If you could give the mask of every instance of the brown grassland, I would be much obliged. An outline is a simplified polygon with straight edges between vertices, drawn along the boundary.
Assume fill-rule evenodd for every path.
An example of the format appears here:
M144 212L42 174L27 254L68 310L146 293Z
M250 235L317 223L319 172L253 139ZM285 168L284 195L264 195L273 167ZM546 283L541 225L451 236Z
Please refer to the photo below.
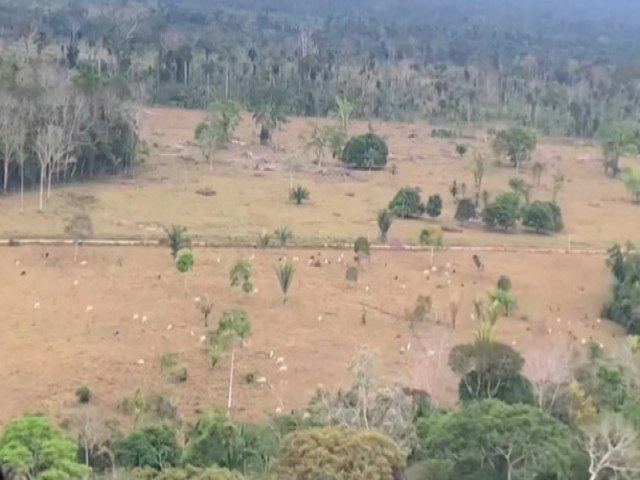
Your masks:
M512 278L519 310L498 322L497 338L514 345L530 360L541 353L578 348L592 340L613 348L622 333L610 323L596 321L610 285L604 254L482 252L485 271L477 271L468 251L436 251L432 263L430 252L376 251L363 263L357 284L346 284L345 264L352 261L352 252L323 249L266 250L227 248L195 249L196 264L185 285L166 248L83 247L75 263L73 248L35 246L0 249L0 294L3 326L0 336L0 423L25 411L39 410L62 417L74 403L74 390L85 383L95 392L95 403L114 416L119 400L137 390L170 394L188 418L197 411L226 406L229 355L211 369L201 338L205 331L193 298L210 296L214 323L225 308L243 307L249 315L253 334L237 352L233 412L244 419L305 405L319 383L335 388L347 381L350 358L365 345L378 350L382 376L419 388L437 384L436 399L447 403L455 400L455 380L446 368L446 348L473 338L477 323L471 316L475 296L486 296L502 273ZM294 119L275 135L278 150L258 146L255 126L246 117L238 131L238 142L218 157L212 175L193 142L193 131L202 113L182 110L149 109L142 129L152 151L146 166L133 178L57 188L43 213L37 213L35 193L26 195L24 212L20 212L18 195L0 198L0 233L4 238L16 236L53 237L62 235L69 218L82 207L91 215L96 237L159 238L162 224L181 223L196 237L211 239L245 238L254 241L259 232L287 225L298 238L317 242L377 235L375 216L403 185L418 185L425 195L440 193L446 205L440 224L453 226L454 203L447 189L453 179L473 187L469 152L463 161L454 154L455 141L430 139L430 128L422 124L372 124L373 129L387 137L397 172L345 172L329 158L319 173L299 136L311 130L309 119ZM560 169L568 179L559 196L567 229L557 236L492 233L477 229L445 234L445 245L539 246L605 248L614 243L638 239L640 210L630 202L621 182L604 177L596 147L559 140L543 140L534 157L549 164L541 186L533 191L533 198L550 198L551 174ZM235 261L242 257L252 259L256 291L248 295L230 288L227 274ZM188 367L189 379L182 385L169 384L160 373L160 357L167 352L180 352ZM410 326L403 313L413 308L418 295L431 295L438 325ZM289 301L283 305L274 269L282 255L298 259ZM390 234L391 243L415 243L426 221L395 221ZM504 191L514 172L509 167L493 167L484 181L490 193ZM287 201L290 182L308 187L311 201L298 207ZM448 305L452 293L462 298L457 329L450 329ZM266 385L246 384L247 372L266 377ZM194 191L208 187L217 191L213 197L198 196ZM351 133L367 131L366 122L354 122ZM482 149L480 133L465 142ZM322 267L308 265L310 255L320 256ZM444 357L444 368L437 368L437 357ZM288 369L280 372L279 356Z

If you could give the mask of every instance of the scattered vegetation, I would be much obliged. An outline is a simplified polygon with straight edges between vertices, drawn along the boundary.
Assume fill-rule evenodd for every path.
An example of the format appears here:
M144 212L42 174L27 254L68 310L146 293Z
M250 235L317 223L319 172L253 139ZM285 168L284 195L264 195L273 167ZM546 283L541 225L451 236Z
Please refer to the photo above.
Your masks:
M535 201L524 208L522 216L522 225L533 229L538 233L551 233L561 231L564 227L561 212L559 207L555 202L541 201Z
M628 167L623 170L622 175L622 179L625 186L631 195L631 199L633 203L640 204L640 168L634 168Z

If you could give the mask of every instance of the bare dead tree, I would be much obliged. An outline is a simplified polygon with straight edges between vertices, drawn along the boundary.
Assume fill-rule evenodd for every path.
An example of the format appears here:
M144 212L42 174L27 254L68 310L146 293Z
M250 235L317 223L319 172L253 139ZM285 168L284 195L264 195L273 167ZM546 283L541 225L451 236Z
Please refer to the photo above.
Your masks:
M38 128L34 147L40 164L39 210L43 211L43 202L45 177L50 178L50 173L53 169L54 159L63 157L64 151L64 132L60 126L50 123L46 125Z
M452 329L456 329L456 322L459 311L461 300L460 290L452 289L450 286L449 291L449 311L451 319L451 323Z
M524 368L526 376L532 381L538 406L545 411L551 411L566 393L572 377L571 364L571 350L568 342L558 341L543 350L537 349L527 355Z
M5 97L0 100L0 133L1 149L3 157L3 193L7 194L10 166L18 157L18 150L24 149L24 144L26 133L20 120L20 105L10 97Z
M452 345L451 332L444 327L435 325L422 334L414 351L415 357L413 383L417 388L427 393L432 403L436 405L445 398L447 389L456 383L455 374L449 369L448 362L449 355Z
M601 478L603 473L613 474L616 479L635 480L640 470L640 446L637 435L632 426L628 425L623 417L618 414L603 414L593 425L583 428L582 445L589 458L589 480L597 480Z

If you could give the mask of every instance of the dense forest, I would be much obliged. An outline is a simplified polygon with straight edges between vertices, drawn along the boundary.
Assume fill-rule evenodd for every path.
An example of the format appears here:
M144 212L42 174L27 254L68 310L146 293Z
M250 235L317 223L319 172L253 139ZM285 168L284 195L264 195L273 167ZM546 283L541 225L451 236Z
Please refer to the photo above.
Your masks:
M229 98L251 107L266 97L282 103L288 114L324 116L333 108L337 93L354 100L356 116L392 119L419 119L455 123L505 120L533 127L544 133L588 137L597 135L604 125L620 120L637 120L640 115L640 36L637 32L638 4L619 1L605 7L598 2L510 2L503 0L480 2L357 1L353 2L242 1L113 1L93 2L77 0L68 4L37 2L4 5L0 10L3 40L16 43L16 54L51 55L72 70L90 65L103 75L144 83L149 102L201 108L214 99Z

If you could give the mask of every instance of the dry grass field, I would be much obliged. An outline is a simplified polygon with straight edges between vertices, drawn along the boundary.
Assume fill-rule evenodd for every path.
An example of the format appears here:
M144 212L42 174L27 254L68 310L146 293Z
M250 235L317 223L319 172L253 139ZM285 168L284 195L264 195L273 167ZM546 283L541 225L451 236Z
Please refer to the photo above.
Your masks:
M489 291L502 273L511 276L520 305L518 312L498 322L498 338L522 351L526 358L572 347L580 349L583 341L593 340L611 346L618 342L619 331L607 322L597 323L597 313L606 297L608 275L602 256L491 253L483 255L486 271L477 272L468 252L437 252L434 259L435 272L431 272L430 254L414 252L375 252L365 264L356 285L347 285L337 250L320 252L330 263L318 268L307 264L308 257L319 252L287 251L289 258L300 257L289 301L283 305L274 269L283 252L275 250L196 249L196 266L189 276L185 293L183 277L174 269L168 250L156 248L84 248L75 263L73 248L20 247L0 249L0 296L3 306L3 332L0 336L0 380L4 389L0 401L0 423L24 411L39 410L61 416L75 404L74 390L85 383L94 391L96 404L114 416L118 402L138 388L145 392L163 392L174 398L185 416L190 417L198 410L226 406L229 356L212 369L200 338L206 332L193 298L208 294L214 305L213 317L216 322L224 308L245 308L251 321L252 335L236 356L234 413L242 418L258 417L281 408L303 407L319 383L335 388L349 379L349 362L359 348L367 346L379 351L380 371L388 381L401 381L416 388L426 388L425 382L436 382L437 400L450 403L455 399L455 380L446 368L446 353L450 346L472 339L478 322L470 318L473 298ZM248 295L229 287L228 272L238 257L252 258L256 292ZM434 312L443 324L411 327L403 317L420 295L432 295ZM182 353L190 374L186 383L172 386L160 372L160 357L167 352ZM456 330L449 328L448 300L451 290L459 293L462 301ZM248 372L267 378L266 386L248 385L244 379ZM288 371L280 372L276 358L282 357ZM437 371L436 359L441 359L444 367ZM446 270L452 281L448 286Z
M196 249L196 266L187 278L187 292L166 248L82 248L75 263L73 248L61 247L0 248L0 296L3 313L0 341L0 423L24 411L41 410L63 418L74 403L74 390L85 383L95 392L95 403L109 415L117 415L117 403L136 390L165 393L174 398L184 415L226 405L229 357L211 369L201 338L205 332L194 298L208 295L212 301L214 322L225 308L244 308L249 315L253 334L237 352L233 414L245 419L305 405L320 383L335 388L349 380L349 362L361 346L378 350L382 376L419 388L433 388L438 401L454 402L456 382L445 366L449 347L472 339L478 323L471 318L474 298L491 290L502 273L511 276L519 310L498 323L498 338L520 350L533 366L537 357L578 349L591 339L611 349L622 334L611 323L596 321L610 285L604 255L520 253L482 253L486 271L478 272L467 251L436 251L432 266L429 252L376 251L364 262L357 285L347 285L344 272L351 253L322 249L320 269L306 262L317 250ZM71 215L83 208L91 215L96 237L160 238L163 224L183 224L196 237L222 240L232 238L255 239L260 231L288 225L299 240L351 239L359 235L378 236L375 215L403 185L418 185L425 195L440 193L446 202L441 225L453 225L454 204L447 190L453 179L473 185L469 156L461 161L454 152L455 141L430 138L431 127L424 124L371 124L374 130L387 137L396 172L345 172L331 158L319 169L300 138L315 122L296 118L275 135L276 149L258 146L256 127L246 115L233 146L220 154L211 174L193 142L193 132L202 112L152 108L145 113L143 133L152 151L148 162L135 178L55 188L44 212L38 214L36 193L27 193L24 212L20 212L18 196L0 197L0 236L60 237ZM567 230L560 235L500 234L476 229L444 234L446 245L567 246L606 248L615 242L638 240L640 208L631 204L621 182L604 177L596 147L543 139L534 156L548 165L541 187L534 190L533 198L551 198L551 174L562 170L568 180L559 197ZM228 278L230 267L239 257L251 258L257 291L249 295L230 289ZM187 362L189 377L185 384L172 385L160 373L160 357L167 352L179 352ZM274 270L281 255L298 258L290 300L283 305ZM439 324L410 326L403 313L413 308L418 295L430 295ZM390 234L390 242L416 243L423 221L395 221ZM487 175L485 186L492 194L505 190L513 169L494 167ZM311 201L297 208L287 198L291 182L308 187ZM450 329L448 307L451 294L462 297L457 329ZM465 142L481 149L482 135L471 130ZM266 385L246 384L247 373L265 377ZM355 121L350 132L366 132L368 124ZM195 193L202 188L213 188L217 195L206 197ZM288 368L280 372L279 356Z

